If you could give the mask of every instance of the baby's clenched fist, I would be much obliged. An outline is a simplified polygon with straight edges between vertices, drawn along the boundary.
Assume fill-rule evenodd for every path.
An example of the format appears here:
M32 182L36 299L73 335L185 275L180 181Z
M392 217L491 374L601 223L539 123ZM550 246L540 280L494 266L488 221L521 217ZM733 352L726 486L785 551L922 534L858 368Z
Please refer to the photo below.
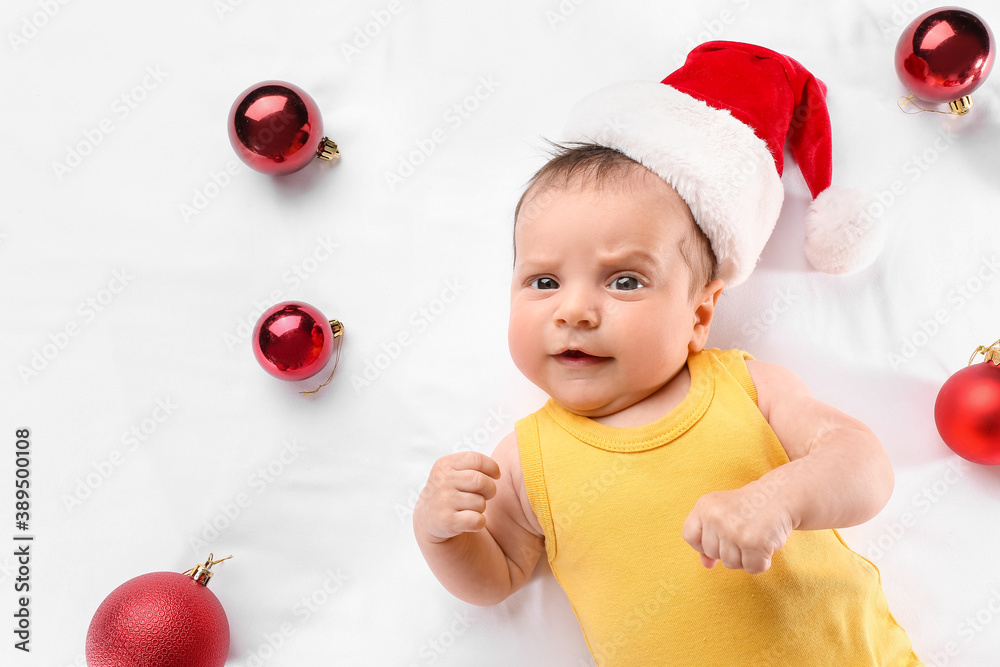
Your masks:
M500 476L500 466L490 457L478 452L464 451L439 458L433 466L427 483L421 492L414 510L414 528L431 542L442 542L463 533L482 530L486 525L485 510L487 501L496 495L496 481Z
M760 490L759 484L753 482L742 488L708 493L699 499L683 525L682 538L701 555L701 563L710 569L720 560L727 569L742 569L753 575L769 570L773 554L784 546L794 527L790 514L775 494Z

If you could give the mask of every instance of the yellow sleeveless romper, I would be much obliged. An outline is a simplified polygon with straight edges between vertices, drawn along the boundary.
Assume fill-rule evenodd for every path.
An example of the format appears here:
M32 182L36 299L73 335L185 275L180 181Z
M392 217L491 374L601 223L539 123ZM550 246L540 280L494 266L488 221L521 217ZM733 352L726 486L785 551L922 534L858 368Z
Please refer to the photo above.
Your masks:
M610 427L572 413L550 399L541 410L517 422L516 427L525 484L530 503L544 531L547 556L553 572L569 598L595 660L602 666L810 666L920 665L908 637L889 612L876 566L847 547L836 530L794 531L764 574L752 575L720 565L706 570L695 551L681 538L682 524L698 499L707 492L741 487L788 461L783 448L756 405L756 392L746 367L747 352L711 349L689 356L690 391L680 405L657 422L634 428Z

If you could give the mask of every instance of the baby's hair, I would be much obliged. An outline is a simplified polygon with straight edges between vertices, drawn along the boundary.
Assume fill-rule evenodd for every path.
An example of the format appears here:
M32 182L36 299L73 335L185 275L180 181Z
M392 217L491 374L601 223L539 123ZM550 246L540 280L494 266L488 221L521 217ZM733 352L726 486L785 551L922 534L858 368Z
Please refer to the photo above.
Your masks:
M617 150L596 144L581 142L560 143L549 142L551 147L550 158L531 178L515 208L515 225L523 207L530 206L550 188L566 188L576 178L578 183L599 188L612 184L628 184L629 177L647 171L646 167ZM691 273L690 296L694 295L715 277L717 261L708 239L692 218L691 232L683 237L680 244L680 252Z

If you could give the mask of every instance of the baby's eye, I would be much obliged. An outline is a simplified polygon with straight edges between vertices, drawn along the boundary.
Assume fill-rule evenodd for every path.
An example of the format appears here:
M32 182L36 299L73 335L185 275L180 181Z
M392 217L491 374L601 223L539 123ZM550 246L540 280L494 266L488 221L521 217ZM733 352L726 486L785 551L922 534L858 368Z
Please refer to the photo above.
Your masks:
M613 281L610 286L612 290L632 291L640 288L644 286L637 278L630 276L622 276Z
M559 287L558 283L553 279L549 277L541 277L531 281L531 287L541 290L553 290Z

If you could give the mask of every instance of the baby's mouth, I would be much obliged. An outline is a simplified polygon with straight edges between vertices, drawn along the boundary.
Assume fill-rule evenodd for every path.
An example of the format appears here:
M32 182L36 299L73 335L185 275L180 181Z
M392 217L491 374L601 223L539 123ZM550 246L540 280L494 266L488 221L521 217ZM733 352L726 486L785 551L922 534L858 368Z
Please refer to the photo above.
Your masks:
M554 355L557 361L565 365L577 367L591 365L607 360L608 357L595 356L578 349L566 349L558 354Z

